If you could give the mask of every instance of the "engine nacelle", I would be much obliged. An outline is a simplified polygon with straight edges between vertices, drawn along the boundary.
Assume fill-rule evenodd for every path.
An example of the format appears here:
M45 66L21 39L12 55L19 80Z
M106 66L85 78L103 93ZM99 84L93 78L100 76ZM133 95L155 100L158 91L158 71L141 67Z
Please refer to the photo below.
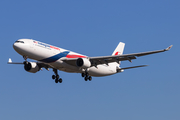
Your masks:
M24 62L24 69L28 72L35 73L39 71L40 69L40 68L36 62Z
M76 62L76 65L79 67L83 68L87 68L91 67L91 62L86 58L78 58Z

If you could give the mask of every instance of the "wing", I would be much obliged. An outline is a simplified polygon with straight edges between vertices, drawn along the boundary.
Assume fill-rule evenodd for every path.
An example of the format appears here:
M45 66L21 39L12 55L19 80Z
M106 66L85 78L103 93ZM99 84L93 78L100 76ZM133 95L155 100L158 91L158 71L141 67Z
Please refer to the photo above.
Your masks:
M92 62L93 60L93 63L98 65L99 64L105 64L113 62L118 62L119 64L119 61L123 61L127 60L131 62L133 62L130 60L135 59L137 58L135 57L137 57L153 54L167 51L171 49L172 45L167 48L162 50L151 51L138 53L127 54L112 56L95 57L91 57L89 58Z
M45 68L46 70L50 70L47 68L54 68L48 64L41 62L36 62L40 68ZM9 64L20 64L24 65L24 62L12 62L11 58L9 58L8 63Z
M8 63L9 64L24 64L21 62L12 62L11 58L9 58Z
M92 57L87 58L90 60L91 64L91 66L96 66L100 64L107 64L108 66L108 63L116 62L119 63L119 61L123 61L127 60L131 62L132 59L136 59L136 57L137 57L153 54L167 51L171 49L172 45L168 47L168 48L160 50L152 51L138 53L126 54L121 55L109 56ZM65 58L61 60L71 65L77 66L76 65L76 60L79 58Z

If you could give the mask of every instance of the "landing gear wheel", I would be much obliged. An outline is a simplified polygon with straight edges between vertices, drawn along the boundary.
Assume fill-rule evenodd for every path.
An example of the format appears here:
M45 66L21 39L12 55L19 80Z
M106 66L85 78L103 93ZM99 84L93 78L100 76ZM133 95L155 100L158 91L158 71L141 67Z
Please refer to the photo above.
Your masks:
M59 75L56 75L56 79L59 79Z
M91 81L92 79L91 75L90 77L87 71L84 72L86 73L82 72L81 75L83 78L84 76L84 80L87 81L87 80Z
M55 74L56 75L52 75L52 79L55 79L55 83L59 83L57 82L62 83L62 79L60 77L59 79L58 70L57 69L53 69L53 71Z
M84 73L81 74L83 78L85 75Z
M60 83L62 83L62 79L60 77L59 82Z
M58 83L58 79L55 79L55 83Z
M55 75L52 75L52 76L53 81L56 77Z
M92 77L90 76L88 78L90 82L92 79Z
M86 82L88 79L87 75L84 79L85 79Z

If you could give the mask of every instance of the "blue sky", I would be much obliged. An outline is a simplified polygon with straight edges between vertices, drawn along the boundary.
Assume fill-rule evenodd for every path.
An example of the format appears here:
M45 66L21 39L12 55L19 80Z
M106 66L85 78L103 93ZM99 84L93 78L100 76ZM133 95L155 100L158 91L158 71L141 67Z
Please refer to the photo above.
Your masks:
M65 1L57 0L47 0L41 1L33 0L29 1L19 0L8 0L4 1L0 1L0 32L1 48L0 46L1 59L0 102L0 120L10 120L14 119L23 120L50 120L57 120L61 119L66 120L120 120L150 120L154 119L165 120L180 120L180 84L179 65L180 25L180 18L179 14L180 10L180 2L177 0L153 0L149 1L145 0L130 0L126 1L116 0L78 0L74 1L70 0ZM73 74L60 71L59 73L63 80L63 84L55 84L51 77L54 72L44 70L34 74L26 72L22 65L10 65L6 64L10 56L13 61L21 62L24 59L12 49L12 43L21 38L30 38L57 46L83 54L90 56L98 56L111 55L117 45L120 41L126 43L124 53L132 53L163 49L172 44L174 45L170 51L163 53L140 57L131 63L127 61L122 62L122 67L126 67L138 65L148 64L148 67L135 69L127 70L122 73L111 76L98 78L94 77L91 82L85 82L80 74Z

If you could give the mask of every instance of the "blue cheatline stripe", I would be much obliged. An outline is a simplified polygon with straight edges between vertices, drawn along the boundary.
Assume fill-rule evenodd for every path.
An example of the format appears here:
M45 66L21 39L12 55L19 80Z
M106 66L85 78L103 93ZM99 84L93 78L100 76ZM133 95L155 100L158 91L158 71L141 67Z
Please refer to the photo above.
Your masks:
M67 51L63 52L62 52L58 54L51 57L40 60L38 60L44 62L49 63L54 62L63 57L65 57L70 53Z

